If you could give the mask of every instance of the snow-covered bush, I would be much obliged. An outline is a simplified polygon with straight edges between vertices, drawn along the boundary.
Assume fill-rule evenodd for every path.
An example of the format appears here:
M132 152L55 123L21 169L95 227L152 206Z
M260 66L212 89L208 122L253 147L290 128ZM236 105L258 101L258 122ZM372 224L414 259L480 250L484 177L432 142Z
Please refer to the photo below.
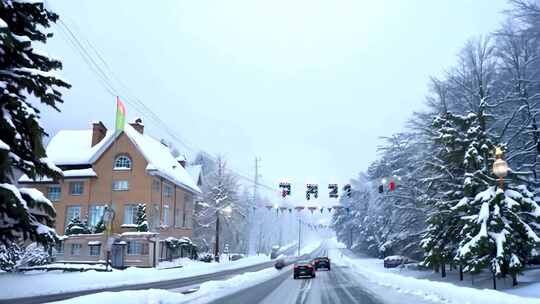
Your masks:
M5 271L13 271L21 257L23 252L17 244L11 244L10 246L0 245L0 270Z
M47 250L41 245L37 243L32 243L26 247L17 263L16 267L25 267L43 265L49 263L50 259L50 256Z

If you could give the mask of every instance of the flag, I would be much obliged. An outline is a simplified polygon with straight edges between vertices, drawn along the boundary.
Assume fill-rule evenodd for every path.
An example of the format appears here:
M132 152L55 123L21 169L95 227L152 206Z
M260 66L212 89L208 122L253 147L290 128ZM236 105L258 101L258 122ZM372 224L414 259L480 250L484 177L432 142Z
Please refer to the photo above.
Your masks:
M123 103L119 98L117 95L116 102L117 106L116 117L116 131L123 131L124 129L126 117L126 112L125 107Z

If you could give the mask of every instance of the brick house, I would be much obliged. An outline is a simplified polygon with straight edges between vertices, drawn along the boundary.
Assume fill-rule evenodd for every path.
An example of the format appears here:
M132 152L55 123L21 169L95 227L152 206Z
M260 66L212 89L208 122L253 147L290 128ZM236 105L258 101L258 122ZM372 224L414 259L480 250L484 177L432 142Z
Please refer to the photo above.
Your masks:
M102 122L92 123L92 130L62 130L53 137L47 147L47 155L52 162L64 171L64 179L56 181L46 177L33 181L24 175L18 180L21 185L36 188L46 195L56 208L56 230L59 235L63 234L68 223L75 217L87 220L90 227L101 221L105 204L111 206L115 213L112 230L115 241L111 249L113 264L128 266L155 266L157 261L171 257L167 242L181 240L186 243L192 236L192 221L194 198L200 195L200 189L185 168L185 162L179 162L172 156L168 148L159 141L144 133L144 126L140 120L126 125L124 132L109 131ZM106 237L101 233L62 237L63 241L57 247L57 260L76 261L101 261L106 259ZM145 203L150 232L144 233L135 232L136 210L139 203Z

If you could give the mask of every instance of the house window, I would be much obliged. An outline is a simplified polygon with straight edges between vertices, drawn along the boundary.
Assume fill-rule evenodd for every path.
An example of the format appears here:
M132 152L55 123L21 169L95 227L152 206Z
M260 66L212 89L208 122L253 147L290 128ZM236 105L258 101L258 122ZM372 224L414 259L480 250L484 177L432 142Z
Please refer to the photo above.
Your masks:
M147 255L149 250L148 243L144 243L139 241L128 241L127 248L127 254L130 255Z
M63 255L64 253L64 242L62 241L58 241L55 245L56 255Z
M124 220L123 224L134 224L136 223L137 213L137 205L133 204L129 204L131 205L125 205L124 208Z
M82 195L84 190L84 187L83 182L71 182L69 183L70 189L70 194L73 195Z
M96 244L94 245L89 245L89 255L92 256L100 256L101 245L100 244Z
M168 205L164 205L163 208L163 210L162 217L163 215L162 222L164 226L168 226L169 224L169 207Z
M82 244L71 244L71 255L74 256L79 256L81 253Z
M121 156L117 156L114 163L114 169L117 170L130 170L132 167L132 162L130 158L126 155L119 155Z
M81 207L79 206L67 206L66 209L66 226L72 219L81 217Z
M160 180L158 179L153 179L152 184L152 190L155 192L160 192Z
M125 191L129 190L129 181L127 180L114 180L113 183L112 190L115 191Z
M55 202L60 200L61 191L61 187L59 185L55 185L53 186L49 186L47 189L47 196L49 200Z
M104 206L102 205L93 205L89 207L88 220L88 224L91 226L96 226L101 219L102 219L104 210Z
M165 185L164 188L164 195L163 193L164 197L165 197L169 198L173 196L173 187L172 187L169 185Z

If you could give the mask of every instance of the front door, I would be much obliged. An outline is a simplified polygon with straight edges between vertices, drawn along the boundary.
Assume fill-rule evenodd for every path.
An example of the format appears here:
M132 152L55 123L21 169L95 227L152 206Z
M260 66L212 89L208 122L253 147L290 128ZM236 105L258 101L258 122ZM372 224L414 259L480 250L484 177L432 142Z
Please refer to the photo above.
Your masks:
M125 245L123 244L114 244L112 245L111 256L111 263L113 268L123 268L125 267L124 262L124 255Z

